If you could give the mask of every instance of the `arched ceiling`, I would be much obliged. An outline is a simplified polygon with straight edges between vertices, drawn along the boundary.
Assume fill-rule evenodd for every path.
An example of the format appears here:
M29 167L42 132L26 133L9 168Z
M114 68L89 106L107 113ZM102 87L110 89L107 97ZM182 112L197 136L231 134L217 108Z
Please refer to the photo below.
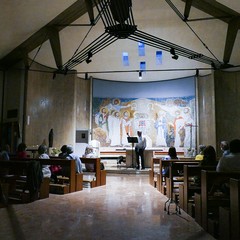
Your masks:
M164 41L167 48L145 45L145 56L138 56L138 42L128 39L119 39L95 54L91 58L92 62L88 64L84 60L73 68L82 78L87 71L89 76L111 80L128 81L139 81L138 77L139 63L145 61L147 70L141 81L152 81L176 78L194 75L197 71L201 75L209 74L215 65L198 61L200 59L190 59L181 55L181 50L177 60L173 60L169 50L172 45L202 54L208 58L215 60L220 63L220 68L228 68L232 70L237 70L240 63L240 36L239 32L240 20L240 0L150 0L132 0L132 9L134 21L139 31L154 37L154 41L159 40ZM1 32L0 39L0 66L3 71L21 60L30 58L42 64L53 68L62 70L62 66L76 53L81 52L106 31L102 21L98 16L98 12L93 3L100 1L84 0L50 0L27 0L15 1L1 0L0 5L0 28ZM155 55L157 50L163 50L162 64L157 66ZM122 66L122 52L128 52L130 66ZM123 3L125 0L117 1Z

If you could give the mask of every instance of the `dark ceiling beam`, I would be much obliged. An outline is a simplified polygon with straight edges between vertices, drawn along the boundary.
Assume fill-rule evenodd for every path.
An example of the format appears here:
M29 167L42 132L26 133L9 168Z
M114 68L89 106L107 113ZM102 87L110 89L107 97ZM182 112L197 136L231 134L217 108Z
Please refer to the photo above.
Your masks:
M61 13L55 18L35 33L25 41L14 49L8 54L0 60L0 65L1 69L6 69L18 62L22 60L24 56L48 40L48 29L52 27L57 27L57 30L60 31L73 22L79 18L87 12L87 8L85 4L85 0L77 0L77 1ZM59 57L56 57L57 65L60 61ZM53 51L54 53L57 48L54 44L53 48L54 47ZM55 53L57 55L61 55L56 53ZM24 53L23 51L24 48Z
M235 41L238 31L240 27L240 17L236 17L238 18L233 18L230 22L229 21L227 34L225 48L224 53L224 57L223 59L224 63L228 63L230 60L230 59L232 52Z
M192 0L186 0L186 3L184 11L184 18L187 19L188 19L190 12L190 11L192 4Z
M53 53L55 61L57 68L61 68L63 63L62 60L61 46L60 42L59 31L55 28L57 27L49 27L48 30L48 35L51 46Z
M91 24L94 24L95 20L94 17L93 4L92 0L85 0L85 2L86 6L90 21Z
M230 22L232 17L235 16L235 17L240 16L240 14L237 12L219 3L215 0L195 0L193 1L192 2L192 6L206 13L227 23L229 23ZM189 0L181 0L186 3Z

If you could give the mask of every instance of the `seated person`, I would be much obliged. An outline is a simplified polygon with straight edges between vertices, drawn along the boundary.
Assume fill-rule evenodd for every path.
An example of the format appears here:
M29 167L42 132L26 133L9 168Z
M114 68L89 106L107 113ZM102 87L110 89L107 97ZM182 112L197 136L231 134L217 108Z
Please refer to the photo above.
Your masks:
M49 154L48 156L47 151L48 149L46 145L40 145L38 149L38 154L37 158L42 159L50 159ZM50 178L51 176L51 171L49 167L51 166L47 165L42 165L42 169L43 177L47 177Z
M168 151L168 155L167 156L162 159L164 160L171 160L178 159L176 149L175 147L171 146ZM165 167L162 171L163 176L168 177L169 175L169 168L167 167Z
M7 143L6 146L5 144L0 154L1 161L2 160L10 160L10 147Z
M228 155L230 153L229 142L227 141L221 141L220 146L220 147L223 153L223 156Z
M74 155L73 147L69 146L67 146L67 152L66 159L70 160L73 159L75 160L76 166L76 173L82 173L82 163L79 157L79 155L78 157L75 153Z
M229 142L231 143L229 145L230 149L230 153L227 155L221 157L219 161L217 166L216 171L221 172L240 172L240 139L235 139Z
M206 147L205 145L199 145L199 153L196 155L195 160L203 160L204 155L203 152Z
M28 157L27 155L26 148L27 150L27 145L26 144L22 142L22 143L19 144L17 148L17 157L20 159L24 159Z
M209 145L204 149L203 154L203 159L199 164L199 166L216 166L218 162L217 161L216 152L213 146Z

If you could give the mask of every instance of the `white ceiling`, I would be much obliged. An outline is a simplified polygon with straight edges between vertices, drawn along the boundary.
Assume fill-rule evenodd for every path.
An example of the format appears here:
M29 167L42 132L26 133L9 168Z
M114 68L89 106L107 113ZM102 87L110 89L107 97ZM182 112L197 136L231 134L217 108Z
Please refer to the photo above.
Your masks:
M223 61L225 43L227 34L228 24L218 19L205 20L199 21L183 22L172 9L164 0L133 0L133 14L137 29L186 48L196 51L212 58L216 57L219 61ZM147 73L143 75L142 81L152 81L177 78L194 75L199 68L200 75L210 74L211 70L201 70L203 68L210 68L211 66L197 61L188 59L180 56L177 60L173 60L170 53L163 51L163 58L162 65L156 65L155 54L156 50L161 50L146 45L146 54L143 58L138 56L137 47L137 43L128 39L119 39L114 43L93 56L91 64L82 63L74 68L79 73L89 72L89 76L105 79L125 81L139 81L137 72L140 61L146 61L147 67ZM5 56L38 31L76 1L72 0L0 0L0 59L4 58ZM90 26L69 26L60 31L60 40L63 64L71 58L75 51L80 46L79 50L86 46L104 32L104 27L100 19L89 33ZM50 42L47 40L28 54L29 57L44 65L56 68L56 65L51 48ZM240 35L238 31L229 63L235 66L240 65ZM240 13L240 0L219 0L218 2L239 13ZM210 16L192 6L190 13L189 19L206 18ZM130 66L124 67L122 64L122 52L125 51L129 53ZM183 15L185 4L182 0L171 0L177 8ZM89 24L89 16L86 14L73 23L75 24ZM95 16L98 15L95 8ZM112 73L100 73L98 72L108 72ZM78 76L84 76L82 73Z

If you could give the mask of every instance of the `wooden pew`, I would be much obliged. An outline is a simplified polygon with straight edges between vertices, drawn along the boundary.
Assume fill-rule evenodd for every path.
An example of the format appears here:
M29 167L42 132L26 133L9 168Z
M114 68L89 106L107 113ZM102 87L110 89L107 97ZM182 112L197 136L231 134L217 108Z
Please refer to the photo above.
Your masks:
M159 166L160 158L152 158L151 163L151 167L149 171L149 184L150 184L155 187L156 187L157 180L157 176L156 178L158 171L159 173Z
M166 179L166 194L168 198L168 201L166 201L164 210L169 214L170 204L172 203L176 204L176 212L180 213L179 200L179 184L183 183L184 178L183 177L184 166L187 165L191 165L198 164L198 161L194 160L165 160L161 162L168 162L169 174L169 175ZM167 206L168 203L168 208Z
M213 170L213 171L217 168L214 166L208 166L188 165L184 165L183 175L184 177L183 183L180 187L182 188L182 191L179 191L179 196L180 202L181 200L180 206L183 210L193 217L195 216L195 211L192 211L194 207L194 199L195 193L201 193L201 170ZM196 177L198 180L198 182L196 182Z
M231 225L230 229L231 233L231 240L240 239L240 180L238 179L230 179L230 209Z
M91 187L95 187L99 186L106 185L106 170L101 170L101 159L99 158L86 158L82 157L80 158L82 162L82 163L87 164L92 164L94 165L94 169L93 171L95 175L96 181L95 179L95 183L93 182L91 186Z
M240 179L240 172L221 172L202 170L201 173L201 217L202 221L201 222L201 226L212 235L215 237L218 237L218 233L219 231L217 227L219 222L219 207L230 207L230 194L223 193L221 191L223 184L230 184L230 178Z
M28 173L32 167L33 167L34 161L24 160L19 161L17 160L10 160L8 161L0 161L0 168L7 170L7 175L1 176L0 180L2 185L5 185L5 190L4 194L7 198L9 202L19 203L29 202L34 201L38 199L49 198L49 178L38 179L40 181L40 188L35 190L30 187L34 185L29 185L31 182L31 177Z
M192 158L180 158L182 159L167 160L159 159L159 171L157 173L157 189L162 193L165 195L167 194L166 189L166 178L162 173L164 168L169 167L170 167L173 162L182 162L188 164L192 162L194 164L198 164L199 162Z

